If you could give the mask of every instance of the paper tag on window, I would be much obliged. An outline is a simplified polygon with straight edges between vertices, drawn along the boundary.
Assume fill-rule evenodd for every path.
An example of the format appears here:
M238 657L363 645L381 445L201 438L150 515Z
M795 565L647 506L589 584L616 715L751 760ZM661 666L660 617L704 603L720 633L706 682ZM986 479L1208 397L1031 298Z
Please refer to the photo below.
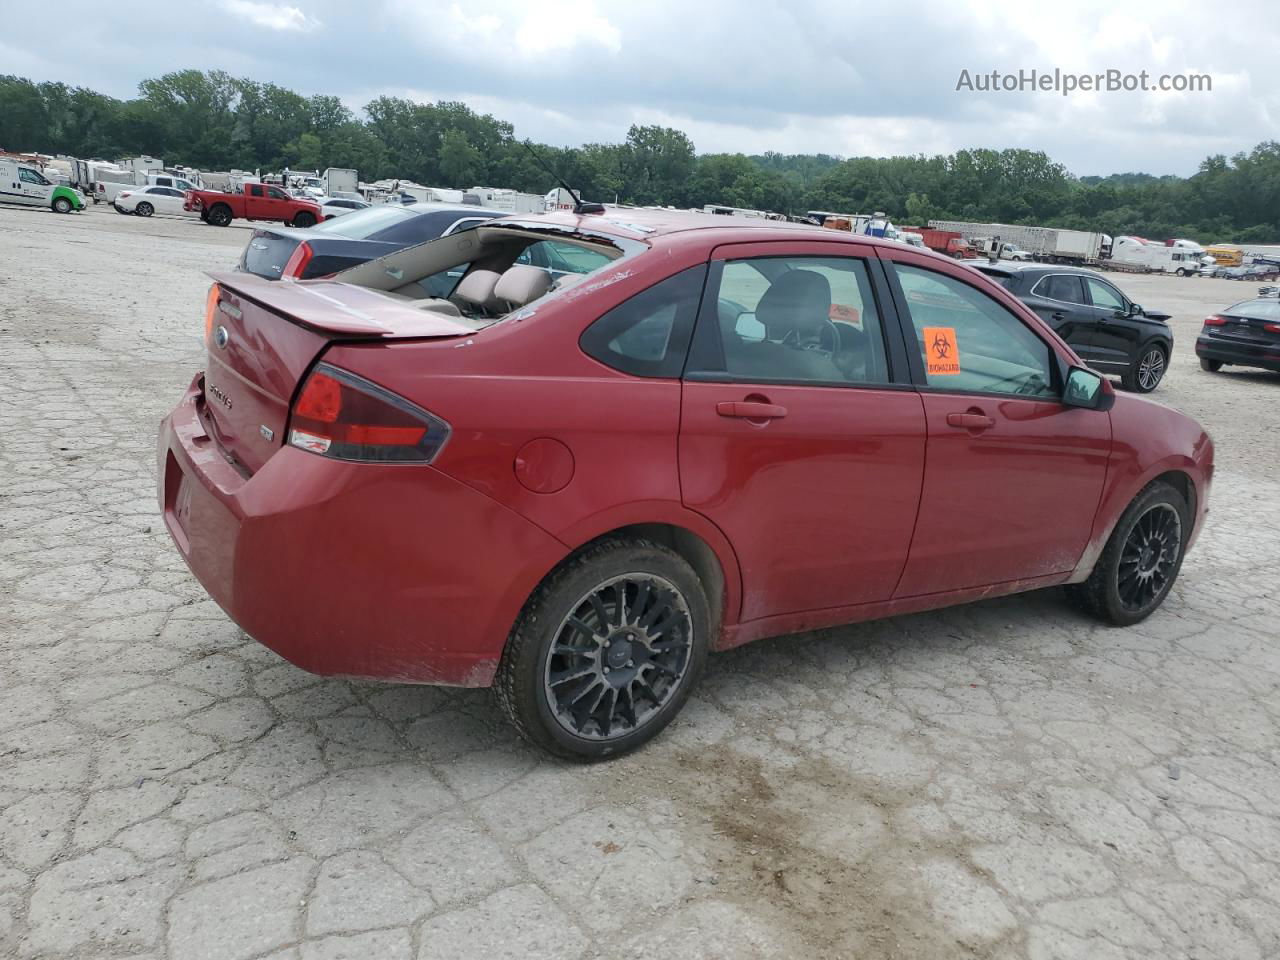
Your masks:
M960 373L960 358L957 339L954 328L944 327L926 327L922 330L927 374L931 376L948 375L956 375Z
M843 304L833 303L829 310L829 320L843 322L858 327L862 326L860 312L856 307Z

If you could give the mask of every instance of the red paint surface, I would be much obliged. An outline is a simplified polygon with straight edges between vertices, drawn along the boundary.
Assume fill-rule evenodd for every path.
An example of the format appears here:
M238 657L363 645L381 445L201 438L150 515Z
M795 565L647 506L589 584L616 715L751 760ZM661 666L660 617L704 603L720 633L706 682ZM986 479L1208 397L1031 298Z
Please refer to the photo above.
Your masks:
M252 636L309 671L479 686L489 683L512 624L537 583L582 544L626 525L662 524L685 529L711 548L724 578L719 648L766 636L907 612L1085 578L1123 509L1151 478L1173 470L1192 480L1198 532L1212 474L1212 444L1194 421L1148 400L1120 394L1110 412L1070 410L1046 401L951 395L912 387L829 389L635 378L605 367L577 347L583 329L610 308L663 278L709 259L718 246L748 240L776 249L901 259L958 276L988 292L1043 333L1067 363L1076 359L1020 302L964 266L894 245L791 227L722 225L713 218L628 211L627 219L656 227L647 235L592 217L592 228L642 239L652 247L570 294L539 303L531 314L476 333L398 326L395 307L371 314L370 292L327 283L326 296L361 302L382 330L347 331L348 313L313 303L304 283L255 285L240 275L220 277L243 312L226 359L214 358L209 373L230 380L231 411L214 412L199 378L160 428L160 499L175 543L210 595ZM283 446L288 404L303 374L320 355L448 421L453 433L433 465L341 463ZM720 415L720 405L762 401L788 411L768 421ZM973 409L994 422L987 429L947 418Z

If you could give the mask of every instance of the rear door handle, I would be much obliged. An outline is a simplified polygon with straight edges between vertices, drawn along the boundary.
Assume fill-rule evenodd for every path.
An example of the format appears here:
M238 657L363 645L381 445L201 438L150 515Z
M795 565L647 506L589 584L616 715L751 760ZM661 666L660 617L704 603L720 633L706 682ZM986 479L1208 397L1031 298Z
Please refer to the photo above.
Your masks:
M1056 312L1051 315L1051 319L1060 322L1066 320L1066 315L1061 312Z
M717 403L717 413L723 417L737 418L753 420L766 420L783 418L788 414L785 407L765 402L745 401L724 401Z
M990 417L980 413L969 412L967 413L951 413L946 415L946 421L949 426L976 431L985 430L994 426L995 421Z

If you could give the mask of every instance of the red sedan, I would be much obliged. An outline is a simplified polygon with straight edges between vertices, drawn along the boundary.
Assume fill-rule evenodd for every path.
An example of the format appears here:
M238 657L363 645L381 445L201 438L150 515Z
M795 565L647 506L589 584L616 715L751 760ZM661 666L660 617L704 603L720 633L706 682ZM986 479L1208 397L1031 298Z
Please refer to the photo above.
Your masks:
M679 213L620 210L594 216L559 214L500 220L360 265L330 280L272 283L248 274L217 275L207 303L208 364L160 427L159 497L172 538L201 584L247 633L307 671L410 682L496 687L501 706L528 739L561 756L588 758L624 753L655 735L681 709L710 652L769 637L1063 584L1085 608L1114 625L1138 622L1163 602L1206 515L1214 446L1197 422L1143 398L1117 394L1021 303L983 275L943 257L883 241L798 226Z

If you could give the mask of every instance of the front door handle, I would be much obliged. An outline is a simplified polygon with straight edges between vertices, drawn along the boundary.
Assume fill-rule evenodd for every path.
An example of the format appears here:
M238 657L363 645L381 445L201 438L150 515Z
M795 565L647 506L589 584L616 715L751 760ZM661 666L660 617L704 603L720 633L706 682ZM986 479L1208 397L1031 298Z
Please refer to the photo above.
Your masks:
M949 426L975 431L980 431L988 429L994 426L995 422L992 418L979 412L970 412L962 413L951 413L946 415L946 421Z
M745 400L741 401L724 401L717 403L716 409L718 414L723 417L738 418L752 420L767 420L783 418L787 415L787 409L779 405L758 401Z
M1055 321L1061 322L1066 320L1066 315L1061 312L1056 312L1051 315L1051 319Z

